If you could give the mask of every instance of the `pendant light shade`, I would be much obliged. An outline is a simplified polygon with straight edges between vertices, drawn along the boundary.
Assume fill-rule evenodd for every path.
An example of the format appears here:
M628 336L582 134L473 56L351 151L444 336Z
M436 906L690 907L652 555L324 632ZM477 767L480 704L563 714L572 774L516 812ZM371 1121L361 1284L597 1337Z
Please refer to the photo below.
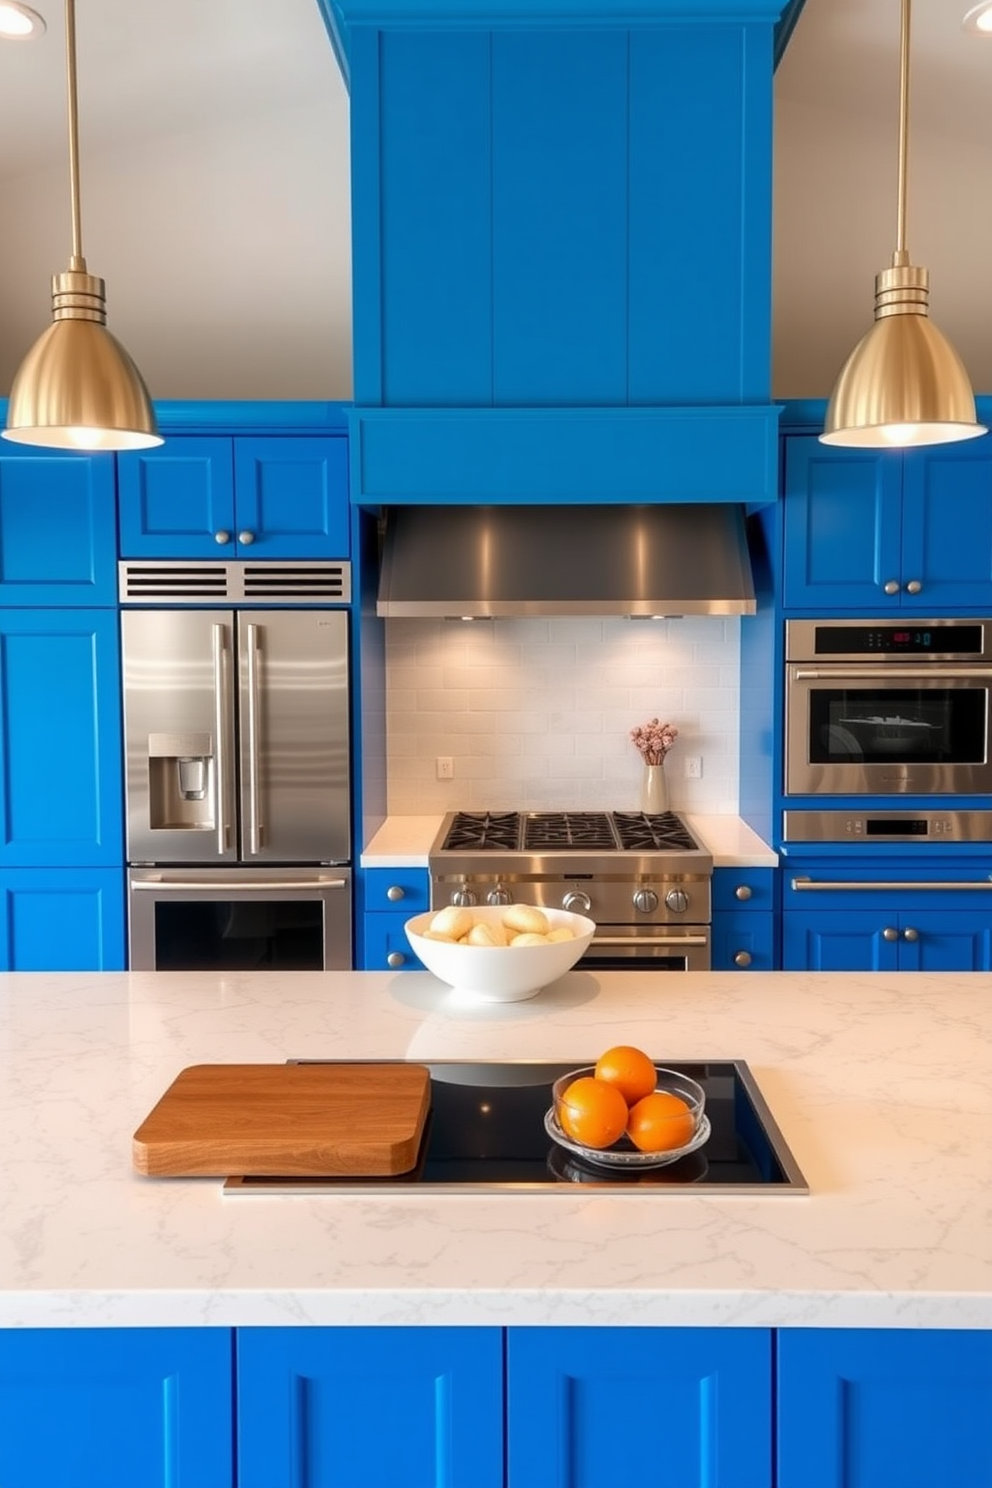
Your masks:
M62 449L127 450L162 444L148 391L134 362L106 327L105 281L88 273L81 249L78 167L74 0L65 0L70 171L73 247L69 270L52 278L53 324L45 330L28 353L15 376L10 393L4 438L15 442Z
M929 318L929 275L927 269L912 265L905 244L910 0L902 0L897 244L890 267L878 273L875 283L875 322L845 362L828 405L821 442L845 446L885 448L925 445L969 439L987 432L977 420L974 396L966 370L956 352Z

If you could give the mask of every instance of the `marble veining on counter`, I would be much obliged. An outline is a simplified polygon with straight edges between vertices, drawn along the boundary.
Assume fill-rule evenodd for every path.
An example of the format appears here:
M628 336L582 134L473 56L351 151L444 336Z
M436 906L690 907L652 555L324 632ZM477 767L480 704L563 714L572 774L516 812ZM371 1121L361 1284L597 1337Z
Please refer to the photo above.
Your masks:
M770 974L761 978L702 972L663 977L575 971L527 1003L464 1007L427 973L0 974L0 1326L470 1323L992 1327L992 978L982 974ZM810 1196L551 1192L505 1195L396 1193L225 1198L219 1179L146 1179L131 1170L130 1135L180 1069L197 1062L281 1061L288 1057L446 1059L574 1059L580 1064L619 1040L638 1043L662 1060L745 1058L810 1185Z

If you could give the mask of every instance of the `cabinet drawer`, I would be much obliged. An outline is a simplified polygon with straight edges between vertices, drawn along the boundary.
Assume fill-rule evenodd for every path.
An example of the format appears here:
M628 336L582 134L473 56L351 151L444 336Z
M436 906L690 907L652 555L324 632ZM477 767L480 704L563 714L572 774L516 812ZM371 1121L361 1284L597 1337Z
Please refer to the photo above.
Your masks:
M407 917L428 910L430 903L429 874L426 868L383 868L365 870L365 906L370 912L403 910Z
M714 869L712 885L713 912L772 911L775 906L775 892L777 868L736 867Z

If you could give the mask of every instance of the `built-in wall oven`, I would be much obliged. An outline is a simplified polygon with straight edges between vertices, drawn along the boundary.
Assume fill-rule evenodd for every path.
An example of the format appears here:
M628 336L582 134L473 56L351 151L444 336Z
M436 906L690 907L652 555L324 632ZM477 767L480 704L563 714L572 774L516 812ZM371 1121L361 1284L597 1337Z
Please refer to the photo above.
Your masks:
M992 761L989 746L992 688L992 620L943 618L899 622L842 619L789 621L786 625L786 665L784 767L786 796L835 795L877 797L920 794L966 796L992 791Z
M348 611L319 603L329 594L341 599L341 564L134 564L122 565L122 632L127 821L129 966L134 970L350 969L352 962L352 890L350 817Z

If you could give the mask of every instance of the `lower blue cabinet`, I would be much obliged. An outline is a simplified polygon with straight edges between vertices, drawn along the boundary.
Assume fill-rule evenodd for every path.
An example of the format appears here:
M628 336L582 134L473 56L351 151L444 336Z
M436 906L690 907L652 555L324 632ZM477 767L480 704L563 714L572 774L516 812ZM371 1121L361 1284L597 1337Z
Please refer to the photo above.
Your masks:
M237 1336L238 1488L446 1488L503 1488L503 1334L500 1328L430 1328L390 1327L318 1328L243 1328Z
M123 869L74 867L41 869L5 868L0 879L0 971L67 971L90 970L113 971L125 969L125 885Z
M228 1329L99 1329L0 1329L0 1483L5 1488L234 1488L231 1418L232 1386L232 1336Z
M778 1334L778 1488L953 1488L988 1488L992 1483L992 1333L975 1331L901 1330L785 1329Z
M608 1488L619 1483L676 1488L765 1488L772 1482L772 1334L758 1329L541 1327L508 1329L507 1360L507 1488Z

